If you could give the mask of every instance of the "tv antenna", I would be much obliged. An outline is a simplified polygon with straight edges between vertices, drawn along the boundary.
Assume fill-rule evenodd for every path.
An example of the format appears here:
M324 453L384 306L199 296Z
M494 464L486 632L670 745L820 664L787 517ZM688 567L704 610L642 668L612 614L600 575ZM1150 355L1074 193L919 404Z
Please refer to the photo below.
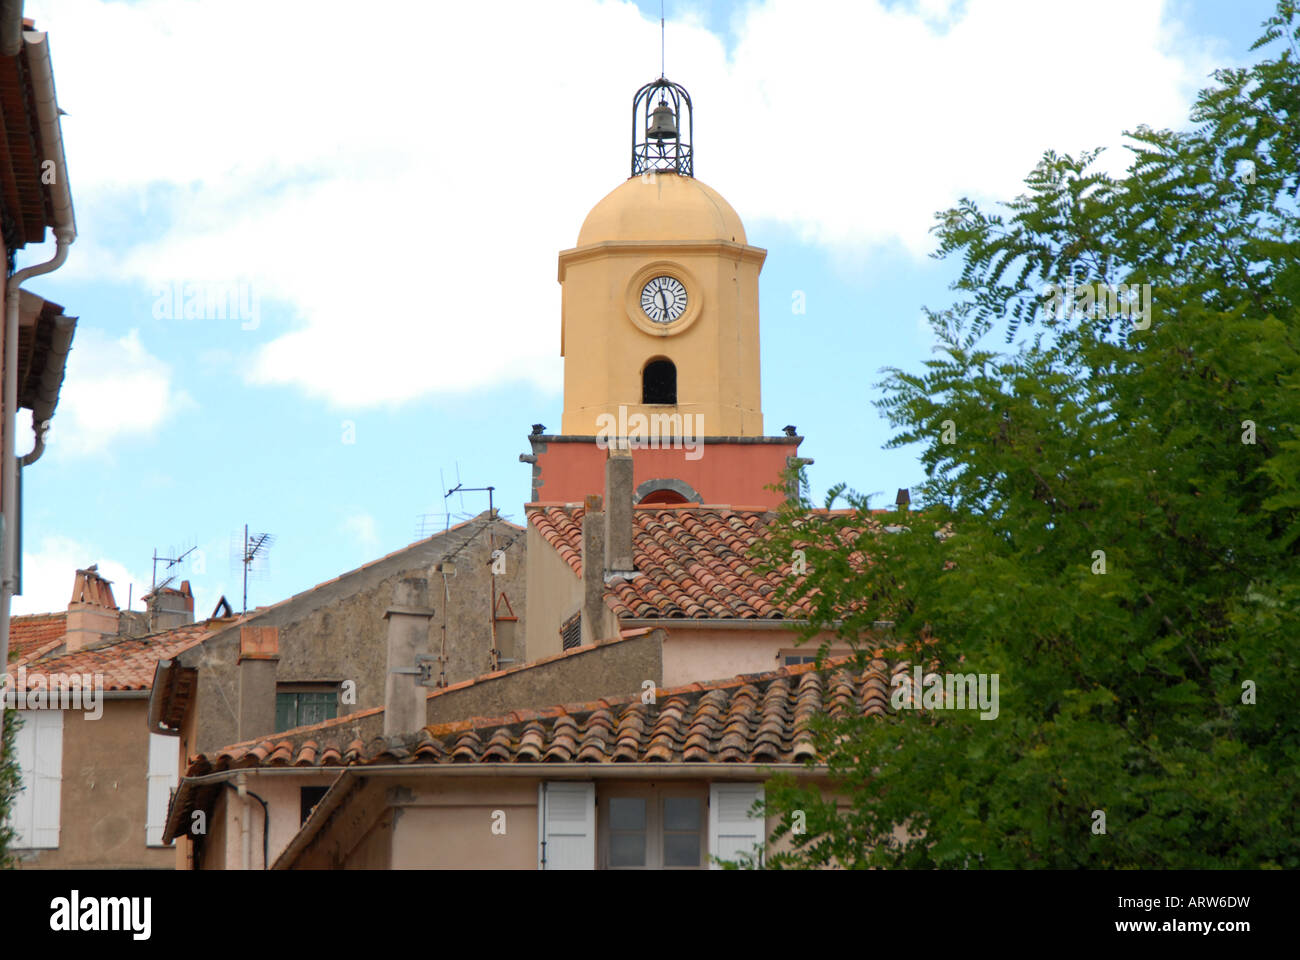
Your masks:
M274 542L274 535L267 533L250 533L249 528L246 524L244 527L243 544L240 561L243 567L243 612L247 613L247 602L249 573L252 568L255 574L265 572L265 562L271 546Z
M449 530L453 513L449 508L448 501L453 494L459 494L459 510L453 514L459 522L472 519L476 515L465 511L463 492L489 491L489 508L493 510L491 494L495 487L466 488L460 480L458 460L455 465L457 484L443 494L444 510L438 513L428 513L417 515L415 532L417 540L425 539L437 533L436 524L441 520L443 524L443 534ZM445 488L446 483L443 471L440 467L440 488Z
M498 600L497 581L497 555L493 522L497 518L494 506L494 486L471 488L464 487L459 481L456 486L448 490L444 496L444 502L454 494L468 492L487 492L489 501L488 533L489 539L490 595L489 617L491 633L491 643L489 653L489 671L496 671L499 667L501 656L497 639L496 614Z
M175 578L177 574L168 572L182 563L192 553L196 550L198 546L193 546L174 557L159 556L156 548L154 548L151 581L151 593L156 593L157 590L167 587ZM165 563L164 572L167 576L160 582L158 578L158 566L160 562Z

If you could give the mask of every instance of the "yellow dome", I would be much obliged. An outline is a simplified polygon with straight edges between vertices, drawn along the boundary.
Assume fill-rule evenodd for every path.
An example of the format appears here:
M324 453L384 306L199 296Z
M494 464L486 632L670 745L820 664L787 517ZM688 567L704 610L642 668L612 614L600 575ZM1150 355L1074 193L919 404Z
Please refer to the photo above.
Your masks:
M601 200L588 215L580 231L577 246L610 241L657 241L662 242L720 240L747 243L743 225L737 213L721 195L695 178L657 171L652 177L632 177Z

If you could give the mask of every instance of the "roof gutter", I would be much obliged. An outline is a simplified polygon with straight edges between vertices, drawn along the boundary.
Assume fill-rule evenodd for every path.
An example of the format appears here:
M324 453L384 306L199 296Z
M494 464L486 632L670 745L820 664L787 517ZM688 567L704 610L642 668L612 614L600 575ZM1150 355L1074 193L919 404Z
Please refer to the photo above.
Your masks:
M793 632L811 625L808 619L732 619L710 618L699 619L689 618L640 618L628 617L618 619L621 629L660 628L670 632L675 629L734 630L778 630ZM833 629L841 625L841 621L835 621L825 629Z
M20 284L33 277L50 273L62 266L76 237L76 228L68 182L53 75L46 33L24 32L22 46L28 58L33 97L36 107L41 153L44 160L54 163L54 182L50 184L56 251L50 260L17 271L6 280L4 346L3 452L0 458L0 483L4 487L0 510L3 519L0 564L0 664L8 663L11 602L17 587L17 461L15 435L17 395Z
M54 318L54 328L51 349L38 389L38 396L33 408L32 424L34 436L34 448L18 461L20 467L27 467L39 460L45 449L45 436L55 409L64 377L67 360L76 326L76 318L60 316Z

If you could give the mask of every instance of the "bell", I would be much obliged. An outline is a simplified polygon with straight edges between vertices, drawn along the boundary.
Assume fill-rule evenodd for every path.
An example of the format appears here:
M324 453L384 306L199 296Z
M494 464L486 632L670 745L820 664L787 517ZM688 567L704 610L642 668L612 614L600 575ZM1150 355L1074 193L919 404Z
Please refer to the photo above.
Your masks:
M652 110L650 125L647 131L647 138L659 140L670 139L676 139L678 135L673 112L666 102L661 100L660 104Z

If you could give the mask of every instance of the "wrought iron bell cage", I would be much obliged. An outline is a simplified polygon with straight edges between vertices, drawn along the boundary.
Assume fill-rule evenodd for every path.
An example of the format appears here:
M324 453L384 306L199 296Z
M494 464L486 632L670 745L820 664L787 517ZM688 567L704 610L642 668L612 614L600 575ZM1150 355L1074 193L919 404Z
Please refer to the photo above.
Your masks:
M690 96L684 87L662 77L639 88L634 98L632 121L632 152L631 175L636 176L655 171L673 172L685 176L693 176L693 110Z

